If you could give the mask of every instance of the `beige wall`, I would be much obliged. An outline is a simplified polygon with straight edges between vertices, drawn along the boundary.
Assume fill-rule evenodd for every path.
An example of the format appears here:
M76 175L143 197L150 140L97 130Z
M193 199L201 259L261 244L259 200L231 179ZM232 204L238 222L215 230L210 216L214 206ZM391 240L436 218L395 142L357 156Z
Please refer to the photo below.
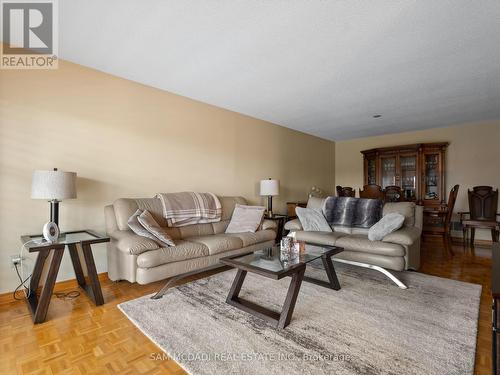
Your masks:
M151 197L157 192L171 192L187 190L210 191L222 195L242 195L254 203L265 203L258 195L257 184L260 179L271 177L281 179L281 195L275 199L275 211L284 211L286 200L305 200L311 186L316 185L331 193L334 185L334 143L262 121L145 86L66 62L60 62L60 69L52 71L0 71L0 292L12 290L17 284L17 279L9 264L9 255L19 252L21 234L40 232L43 224L48 218L48 202L30 200L31 173L35 169L49 169L53 167L78 173L78 199L62 202L60 222L63 230L86 228L104 231L103 207L119 197ZM105 249L101 246L95 250L99 272L106 271ZM61 279L73 277L69 260L65 254Z
M455 212L468 210L467 195L467 189L477 185L489 185L500 188L500 121L468 124L428 130L365 138L336 142L335 173L335 183L339 185L352 186L357 189L363 185L363 159L360 151L378 147L392 146L428 142L439 142L446 141L450 143L447 150L446 173L446 187L447 193L455 183L460 185L459 195L455 208ZM488 238L483 231L481 238Z

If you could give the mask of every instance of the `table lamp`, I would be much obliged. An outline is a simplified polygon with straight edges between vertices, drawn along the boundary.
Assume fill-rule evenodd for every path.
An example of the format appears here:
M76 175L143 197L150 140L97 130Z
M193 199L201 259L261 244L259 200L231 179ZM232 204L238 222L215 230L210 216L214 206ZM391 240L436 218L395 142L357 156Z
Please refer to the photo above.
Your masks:
M49 201L50 205L50 221L56 223L58 226L59 212L59 201L66 199L73 199L77 197L76 192L76 172L70 172L58 171L56 167L53 171L41 170L37 170L33 171L31 197L33 199L45 199Z
M272 197L274 196L278 196L279 194L279 180L274 180L270 178L269 179L260 181L260 195L263 196L267 196L268 198L267 209L267 215L268 217L272 217Z

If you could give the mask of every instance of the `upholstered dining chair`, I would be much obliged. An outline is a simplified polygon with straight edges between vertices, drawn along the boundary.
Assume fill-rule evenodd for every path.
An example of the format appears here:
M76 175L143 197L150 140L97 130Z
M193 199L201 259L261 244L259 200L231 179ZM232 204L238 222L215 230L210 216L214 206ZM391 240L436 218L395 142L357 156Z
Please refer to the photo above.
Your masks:
M362 190L359 191L360 198L377 199L384 200L384 194L381 187L380 186L375 184L370 184L372 185L364 185Z
M336 186L336 190L338 198L339 197L355 197L356 191L357 190L350 187L343 186L345 187L340 186Z
M458 194L459 189L459 185L457 184L450 191L448 200L447 205L444 209L429 211L429 214L437 218L437 220L430 223L426 225L426 232L442 235L444 244L446 249L453 255L453 252L451 244L451 221L454 209Z
M472 190L468 190L469 212L460 212L460 220L463 229L464 245L467 241L467 235L470 228L470 246L474 247L475 232L476 228L491 229L492 242L498 242L499 239L500 223L498 219L500 215L497 213L498 201L498 189L494 190L492 186L475 186Z
M383 190L384 196L385 203L386 202L400 202L404 200L403 198L403 194L401 188L398 186L388 186Z

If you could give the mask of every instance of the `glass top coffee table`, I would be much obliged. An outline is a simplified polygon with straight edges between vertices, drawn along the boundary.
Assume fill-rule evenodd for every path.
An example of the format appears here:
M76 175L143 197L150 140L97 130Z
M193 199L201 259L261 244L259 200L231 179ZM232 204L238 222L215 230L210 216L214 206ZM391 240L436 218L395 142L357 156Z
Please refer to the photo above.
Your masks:
M298 258L292 261L281 261L279 247L273 247L244 255L222 258L221 263L233 267L238 270L226 300L227 303L242 310L264 319L272 323L279 329L285 328L290 322L302 281L306 281L336 290L341 289L337 278L331 257L343 251L344 248L306 243L304 252L299 254ZM254 273L269 278L277 280L290 276L291 280L282 310L280 313L239 297L247 272ZM329 282L304 276L307 263L321 257Z

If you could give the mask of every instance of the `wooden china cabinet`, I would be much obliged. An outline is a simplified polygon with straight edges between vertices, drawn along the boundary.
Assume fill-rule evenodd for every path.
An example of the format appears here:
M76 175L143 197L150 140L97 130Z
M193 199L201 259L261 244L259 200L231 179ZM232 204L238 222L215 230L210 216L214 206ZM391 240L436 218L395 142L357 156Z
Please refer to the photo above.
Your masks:
M445 154L448 143L423 143L408 145L380 148L362 151L364 159L364 184L374 184L379 185L384 189L389 186L399 186L403 193L404 200L413 201L420 205L437 207L446 203L445 186Z

